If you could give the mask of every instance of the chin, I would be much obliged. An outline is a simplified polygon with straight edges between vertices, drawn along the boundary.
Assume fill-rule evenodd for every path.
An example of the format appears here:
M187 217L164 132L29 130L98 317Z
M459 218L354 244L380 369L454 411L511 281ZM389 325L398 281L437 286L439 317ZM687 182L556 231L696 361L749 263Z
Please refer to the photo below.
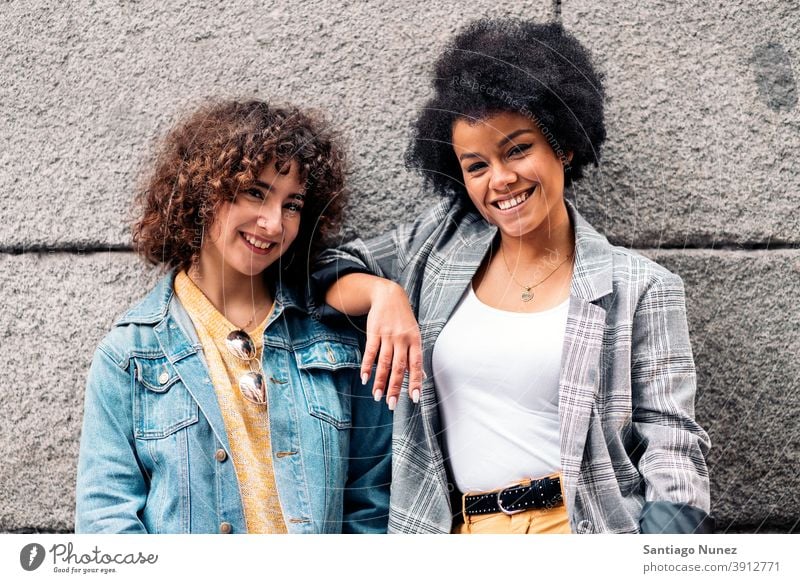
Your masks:
M239 265L237 266L231 266L234 270L244 276L249 277L255 277L261 274L267 269L268 265L261 266L259 265Z
M541 222L535 222L529 220L519 221L520 222L508 221L500 222L496 223L501 232L505 235L519 238L534 231L541 226Z

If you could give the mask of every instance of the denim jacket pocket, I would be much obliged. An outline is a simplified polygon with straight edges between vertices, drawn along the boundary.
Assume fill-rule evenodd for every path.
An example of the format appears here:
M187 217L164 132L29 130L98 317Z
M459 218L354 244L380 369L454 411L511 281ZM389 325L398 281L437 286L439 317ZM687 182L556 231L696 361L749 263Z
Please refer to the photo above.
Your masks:
M138 356L132 358L134 370L136 389L134 393L134 436L140 439L160 439L168 436L183 428L198 422L198 407L191 395L181 382L173 365L164 357L144 357Z
M295 350L298 367L310 414L331 424L338 429L348 429L352 426L351 403L351 387L361 363L361 353L356 346L333 341L322 340Z

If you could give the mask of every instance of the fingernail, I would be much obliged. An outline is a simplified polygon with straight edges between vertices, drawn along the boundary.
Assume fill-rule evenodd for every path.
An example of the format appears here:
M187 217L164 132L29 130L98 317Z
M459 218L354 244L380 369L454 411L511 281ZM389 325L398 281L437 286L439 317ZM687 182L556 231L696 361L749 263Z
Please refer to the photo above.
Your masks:
M377 402L381 401L381 400L383 396L383 392L381 389L377 389L379 390L374 391L373 396L375 401Z
M369 379L369 376L371 376L367 373L362 373L361 376L362 385L366 385Z
M412 401L415 403L419 403L420 396L420 392L418 389L414 389L411 394Z
M396 396L392 396L388 398L388 406L389 410L394 411L397 403L397 398Z

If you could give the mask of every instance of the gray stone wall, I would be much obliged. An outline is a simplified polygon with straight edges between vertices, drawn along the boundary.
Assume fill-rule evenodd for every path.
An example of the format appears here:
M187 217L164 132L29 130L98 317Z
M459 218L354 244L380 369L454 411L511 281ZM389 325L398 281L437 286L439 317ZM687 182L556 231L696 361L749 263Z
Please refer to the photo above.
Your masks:
M354 195L349 225L362 235L375 234L413 216L429 203L417 179L403 169L402 156L414 111L426 97L431 61L445 42L462 24L479 15L517 15L541 20L558 18L591 49L606 77L609 137L602 166L575 189L580 210L614 242L642 251L683 276L699 380L698 417L715 442L711 457L713 511L722 530L733 532L786 532L796 528L800 517L800 364L800 316L795 295L800 291L800 117L795 79L800 61L800 1L702 3L590 1L436 2L254 1L209 3L193 0L69 1L9 0L0 7L0 181L0 335L1 400L0 531L71 530L73 517L74 479L85 376L94 348L115 318L157 279L129 252L130 201L157 138L181 115L208 97L266 97L324 108L349 141Z

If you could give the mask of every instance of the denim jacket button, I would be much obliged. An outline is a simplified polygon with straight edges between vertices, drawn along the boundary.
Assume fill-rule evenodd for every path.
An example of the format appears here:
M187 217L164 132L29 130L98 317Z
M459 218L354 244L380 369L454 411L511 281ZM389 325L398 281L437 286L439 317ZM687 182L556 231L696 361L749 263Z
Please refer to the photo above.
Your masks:
M231 533L232 529L232 527L230 523L226 522L222 522L219 528L219 532L223 534L227 534Z
M159 383L163 385L167 383L169 381L170 377L169 373L166 370L161 373L160 374L158 378Z
M218 449L215 454L215 458L218 462L222 462L226 461L227 457L227 454L224 449Z

